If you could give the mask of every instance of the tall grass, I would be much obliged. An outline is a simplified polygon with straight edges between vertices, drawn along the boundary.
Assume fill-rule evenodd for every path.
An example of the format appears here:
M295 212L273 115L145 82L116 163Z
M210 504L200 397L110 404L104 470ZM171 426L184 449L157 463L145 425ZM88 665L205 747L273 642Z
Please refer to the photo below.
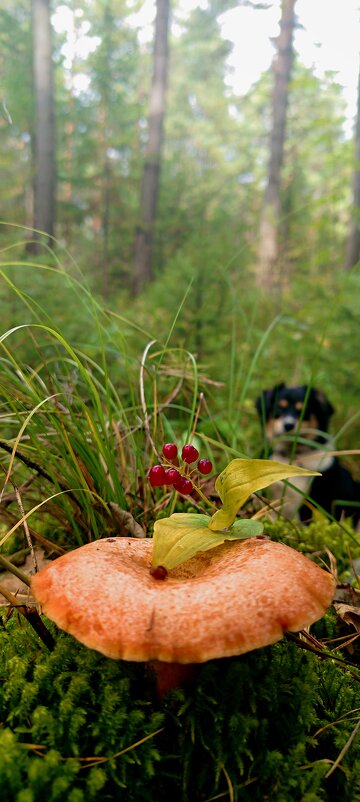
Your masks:
M148 469L158 457L163 441L183 442L194 437L220 471L232 456L259 456L261 441L254 400L259 390L285 378L288 384L309 381L320 384L335 402L342 397L344 413L336 419L337 447L356 450L360 421L352 380L356 358L355 335L356 314L353 297L357 277L337 277L338 296L328 303L331 293L324 282L309 291L309 299L289 293L275 315L273 305L243 282L240 274L209 265L206 283L199 283L190 262L174 277L170 270L138 302L130 304L125 293L113 300L112 309L105 309L77 267L65 253L66 270L54 253L30 262L20 258L10 259L6 248L0 272L0 306L3 328L0 338L0 460L3 476L1 545L13 549L15 531L20 537L23 515L18 508L13 488L18 488L33 537L68 548L111 533L149 533L154 517L173 508L174 499L170 491L154 492L145 480ZM199 285L205 294L199 307Z
M11 535L20 534L25 519L35 540L68 548L111 533L144 535L153 521L157 502L145 477L165 439L186 439L193 436L200 415L199 396L207 377L200 376L195 358L185 349L168 345L179 309L164 344L148 337L150 333L118 312L105 310L78 278L74 278L58 267L17 261L1 266L2 292L10 303L16 300L16 321L0 335L0 459L3 476L1 499L3 532L0 543L6 550ZM49 314L48 299L56 290L58 307ZM19 513L13 489L21 496L24 512ZM131 350L129 332L136 338L137 350ZM158 502L162 506L171 503L169 493ZM75 323L71 314L76 308L78 317ZM72 337L67 334L67 314ZM29 282L24 290L24 272Z

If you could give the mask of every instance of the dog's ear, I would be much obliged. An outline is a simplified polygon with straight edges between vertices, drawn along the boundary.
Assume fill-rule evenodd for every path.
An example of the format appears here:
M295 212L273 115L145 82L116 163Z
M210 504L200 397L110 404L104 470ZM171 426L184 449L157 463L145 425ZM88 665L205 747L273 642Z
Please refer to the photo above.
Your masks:
M261 420L267 419L269 415L274 408L276 401L277 396L281 390L285 387L285 383L280 383L271 389L267 389L263 390L260 396L256 400L255 405L259 416Z
M334 412L334 408L323 392L314 389L315 397L323 416L328 419Z

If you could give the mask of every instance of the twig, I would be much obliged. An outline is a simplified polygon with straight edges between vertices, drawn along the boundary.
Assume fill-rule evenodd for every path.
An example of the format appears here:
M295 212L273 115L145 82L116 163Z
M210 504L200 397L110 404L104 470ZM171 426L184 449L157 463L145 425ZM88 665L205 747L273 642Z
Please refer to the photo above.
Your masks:
M15 608L19 613L23 615L49 650L52 651L55 645L55 640L43 622L35 607L31 608L24 604L18 601L17 597L0 584L0 592L8 601L12 608Z
M9 505L16 500L16 495L15 491L10 491L6 493L3 493L1 503L5 509ZM21 492L26 491L32 484L36 478L35 476L30 476L20 487Z
M360 667L356 664L346 660L331 652L317 648L302 640L292 632L286 632L284 637L296 643L299 647L311 652L323 659L329 659L334 660L340 664L339 667L349 672L351 676L360 682L360 674L353 671L348 667L351 666L357 669Z
M108 757L104 757L74 758L65 758L65 760L71 760L73 759L85 762L88 764L81 766L82 769L89 768L109 761L121 756L134 749L151 739L165 730L165 727L162 727L149 734L136 742L114 754Z
M33 562L34 572L36 573L38 570L38 565L35 551L33 545L27 521L25 518L25 513L20 493L18 487L12 482L16 496L17 501L19 508L21 517L24 519L23 524L26 538L30 552Z
M334 727L346 721L351 715L355 719L354 713L360 713L360 708L354 708L341 715L339 718L334 721L329 722L325 725L319 729L313 734L313 738L317 738L320 735L326 730L332 727Z
M336 769L339 765L342 759L350 747L352 743L355 738L360 727L360 717L349 738L341 751L331 767L325 776L326 779L331 776L331 775Z
M66 553L66 549L60 546L52 541L46 537L37 532L33 527L30 527L30 531L33 538L48 551L52 551L60 555ZM6 510L5 516L11 526L15 525L18 520L18 516L8 510Z
M235 786L236 790L239 790L253 784L253 783L258 782L258 778L254 777L245 781L245 782ZM205 802L214 802L217 800L224 798L225 796L229 796L229 791L227 790L225 791L220 793L205 800Z
M9 560L5 558L1 553L0 556L0 563L5 569L13 574L21 581L25 584L30 587L31 581L28 575L22 571Z
M234 790L231 782L230 777L224 765L223 764L221 768L226 780L226 781L228 785L228 793L230 801L230 802L234 802L235 797L234 796Z
M53 485L58 485L61 490L68 492L67 488L62 482L55 479L49 474L38 464L17 450L16 453L16 457L21 461L29 468L36 471L37 473L48 481ZM6 442L0 439L0 448L3 448L7 453L12 454L14 449ZM72 500L81 508L81 504L74 494L73 496L70 490L69 494Z

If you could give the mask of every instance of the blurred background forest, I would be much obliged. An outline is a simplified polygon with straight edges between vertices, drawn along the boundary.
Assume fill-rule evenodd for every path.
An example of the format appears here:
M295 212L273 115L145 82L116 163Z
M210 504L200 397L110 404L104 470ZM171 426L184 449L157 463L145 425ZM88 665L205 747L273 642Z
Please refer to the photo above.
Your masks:
M253 400L260 389L283 379L289 384L312 382L327 393L336 407L334 430L340 435L337 447L355 449L359 441L359 273L360 133L359 110L350 125L344 92L335 68L319 75L315 68L304 64L295 46L296 32L303 29L300 0L267 3L209 0L185 5L178 0L157 0L145 23L142 14L145 4L132 0L3 1L0 16L2 106L0 122L1 201L1 309L4 365L9 365L9 330L45 320L75 348L97 360L100 338L122 397L129 395L130 365L138 370L142 352L151 338L174 350L162 373L164 384L180 370L174 354L191 353L196 361L199 386L205 393L216 430L225 443L256 456L260 440ZM245 91L237 93L233 79L233 42L226 38L231 12L241 5L255 14L276 13L279 33L272 41L273 60ZM21 329L10 337L18 358L35 367L43 352L29 329ZM261 26L251 48L259 53L269 44ZM342 31L342 2L338 3L338 47L349 48ZM356 83L359 66L359 52L348 52ZM107 317L100 336L97 321L104 311ZM324 3L323 39L328 35Z

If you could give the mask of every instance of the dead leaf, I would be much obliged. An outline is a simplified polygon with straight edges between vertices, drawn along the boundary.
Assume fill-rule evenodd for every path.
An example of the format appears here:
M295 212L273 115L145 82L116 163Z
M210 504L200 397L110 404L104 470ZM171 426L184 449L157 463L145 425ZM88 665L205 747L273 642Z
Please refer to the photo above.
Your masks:
M122 509L119 505L114 502L109 502L108 506L111 510L112 516L117 525L121 528L121 536L130 535L137 538L145 538L146 534L142 527L137 523L131 513Z
M338 616L346 623L353 626L356 631L360 633L360 606L354 606L335 602L334 607Z

